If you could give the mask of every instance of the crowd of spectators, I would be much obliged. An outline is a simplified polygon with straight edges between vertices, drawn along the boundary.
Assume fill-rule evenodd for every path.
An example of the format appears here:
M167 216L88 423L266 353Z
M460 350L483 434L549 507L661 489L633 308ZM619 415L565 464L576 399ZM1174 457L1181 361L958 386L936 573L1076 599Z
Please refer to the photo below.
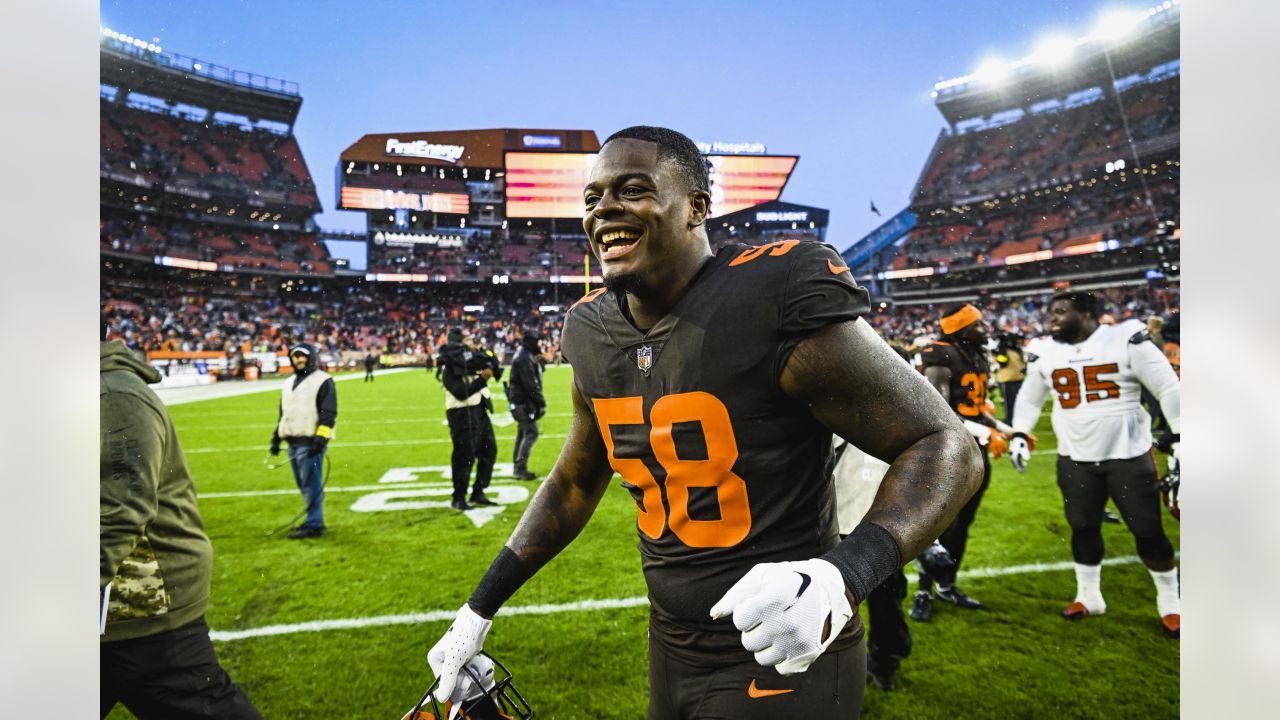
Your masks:
M1103 321L1108 322L1133 318L1145 321L1152 316L1166 320L1180 309L1180 292L1178 283L1162 287L1143 286L1135 287L1118 287L1095 291L1102 303ZM974 302L996 334L1015 334L1027 339L1049 334L1048 308L1053 292L1014 298L992 298ZM888 305L868 318L878 333L888 341L906 347L914 345L923 337L932 338L937 336L940 313L950 308L934 304L913 304L909 305Z
M1033 206L1005 203L988 211L967 213L955 220L926 218L913 230L892 264L892 269L986 265L1014 254L1045 250L1058 250L1081 244L1115 240L1122 243L1144 236L1149 237L1161 224L1170 231L1180 225L1178 176L1171 164L1161 181L1143 186L1136 176L1102 182L1086 182L1071 190L1056 191L1042 203Z
M256 282L247 284L228 281L222 287L178 283L159 274L149 280L134 277L104 278L101 295L103 317L110 335L138 351L282 352L292 343L306 339L328 352L373 351L383 354L435 355L450 327L465 327L507 361L514 354L523 333L536 329L553 345L558 345L564 309L575 301L582 288L563 287L559 298L550 297L547 286L528 284L502 287L436 283L409 285L330 281L324 285ZM989 298L975 302L997 333L1013 333L1028 338L1048 334L1047 309L1052 292L1015 298ZM1117 287L1098 291L1109 319L1168 317L1179 310L1180 287L1175 283L1165 286ZM909 347L922 337L936 335L940 304L877 304L868 320L887 341Z
M561 313L539 309L552 303L544 286L470 288L454 284L432 284L407 287L356 282L309 286L301 281L280 286L237 287L231 284L216 288L180 284L167 279L104 278L101 295L102 313L110 338L121 338L129 347L141 351L283 352L291 343L306 340L329 352L356 351L417 355L435 354L450 327L469 328L483 343L505 358L515 353L520 335L534 328L555 345L559 340ZM578 299L575 291L565 287L566 304Z
M150 184L163 183L172 186L238 197L255 196L318 209L319 203L315 187L294 136L259 129L249 130L233 125L187 119L182 116L122 105L103 99L100 103L100 164L102 173L141 178Z
M332 263L327 251L315 234L267 229L230 223L197 222L164 215L117 212L104 207L100 216L100 249L121 254L148 258L157 255L214 262L221 266L231 266L244 269L267 269L290 273L328 273L332 271Z
M1146 240L1179 227L1179 76L1133 83L1115 96L1099 96L1086 104L1029 114L1001 126L959 133L943 139L920 181L912 207L920 221L891 263L892 270L931 267L943 270L1001 264L1008 256L1039 251L1065 251L1073 246L1106 242L1113 247ZM1141 167L1137 164L1119 111L1123 103L1134 142L1145 152ZM1127 167L1113 162L1127 158Z
M505 275L514 279L545 280L556 274L581 274L584 256L589 250L585 235L530 230L484 229L464 234L445 231L432 234L462 241L463 247L442 247L425 243L401 245L370 243L367 260L369 272L422 274L437 275L452 279L480 278L486 279L494 275Z
M966 132L944 138L917 188L914 205L935 205L966 197L1035 185L1052 178L1070 179L1081 173L1102 168L1109 161L1130 156L1129 141L1115 96L1102 96L1082 106L1026 115L1017 121L989 129ZM1134 84L1118 94L1135 144L1167 137L1176 145L1180 124L1179 100L1180 78L1176 75L1161 80Z

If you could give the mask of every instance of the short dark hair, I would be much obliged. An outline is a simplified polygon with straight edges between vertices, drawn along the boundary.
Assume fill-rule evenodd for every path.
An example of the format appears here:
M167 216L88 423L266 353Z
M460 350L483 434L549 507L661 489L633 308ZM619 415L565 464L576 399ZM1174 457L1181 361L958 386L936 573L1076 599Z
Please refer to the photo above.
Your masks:
M1097 297L1092 293L1085 291L1065 291L1055 294L1052 298L1050 304L1060 301L1066 301L1070 303L1073 308L1082 313L1088 314L1097 319L1099 314Z
M672 161L691 191L710 192L708 171L706 161L696 145L691 139L679 132L666 128L650 126L633 126L615 132L605 140L605 145L616 139L632 139L655 143L658 147L658 159Z

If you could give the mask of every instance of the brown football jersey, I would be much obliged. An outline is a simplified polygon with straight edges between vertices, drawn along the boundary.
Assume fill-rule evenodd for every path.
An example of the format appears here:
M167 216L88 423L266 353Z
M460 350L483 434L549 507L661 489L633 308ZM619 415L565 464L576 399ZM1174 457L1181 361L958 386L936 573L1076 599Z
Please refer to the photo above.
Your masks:
M728 662L750 658L729 618L712 621L708 609L756 563L816 558L838 543L833 484L828 468L833 436L804 406L780 390L780 372L800 340L827 325L857 319L869 312L869 298L830 246L814 242L785 241L763 246L727 245L705 263L673 310L646 333L635 328L622 296L600 289L581 299L567 314L561 349L574 368L574 384L593 411L612 464L636 503L639 546L651 604L653 635L671 651L699 661ZM842 647L859 639L862 629L856 614L836 643Z
M989 369L988 355L986 349L958 346L946 341L936 341L922 350L923 367L944 367L950 369L950 406L962 419L977 419L981 414L986 402L986 392Z

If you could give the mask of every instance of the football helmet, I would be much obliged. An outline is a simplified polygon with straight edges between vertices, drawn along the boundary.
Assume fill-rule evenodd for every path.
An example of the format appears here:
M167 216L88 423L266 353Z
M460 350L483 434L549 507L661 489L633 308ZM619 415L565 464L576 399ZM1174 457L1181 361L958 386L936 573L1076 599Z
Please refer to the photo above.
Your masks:
M418 702L401 720L517 720L528 720L534 717L532 709L514 684L512 675L507 668L487 653L483 651L463 667L465 677L459 683L471 687L457 709L446 699L437 698L436 693L441 681L437 677Z

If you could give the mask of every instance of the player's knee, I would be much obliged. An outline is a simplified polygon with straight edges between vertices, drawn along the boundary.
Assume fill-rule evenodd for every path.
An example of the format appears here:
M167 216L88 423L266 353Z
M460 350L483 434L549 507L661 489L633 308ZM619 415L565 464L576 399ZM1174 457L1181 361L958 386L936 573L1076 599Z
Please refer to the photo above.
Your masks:
M1096 565L1102 562L1105 548L1100 526L1091 526L1080 528L1073 528L1071 541L1073 557L1075 562L1086 565Z
M1166 535L1160 534L1136 538L1137 554L1144 560L1156 561L1173 559L1174 553L1172 544Z

